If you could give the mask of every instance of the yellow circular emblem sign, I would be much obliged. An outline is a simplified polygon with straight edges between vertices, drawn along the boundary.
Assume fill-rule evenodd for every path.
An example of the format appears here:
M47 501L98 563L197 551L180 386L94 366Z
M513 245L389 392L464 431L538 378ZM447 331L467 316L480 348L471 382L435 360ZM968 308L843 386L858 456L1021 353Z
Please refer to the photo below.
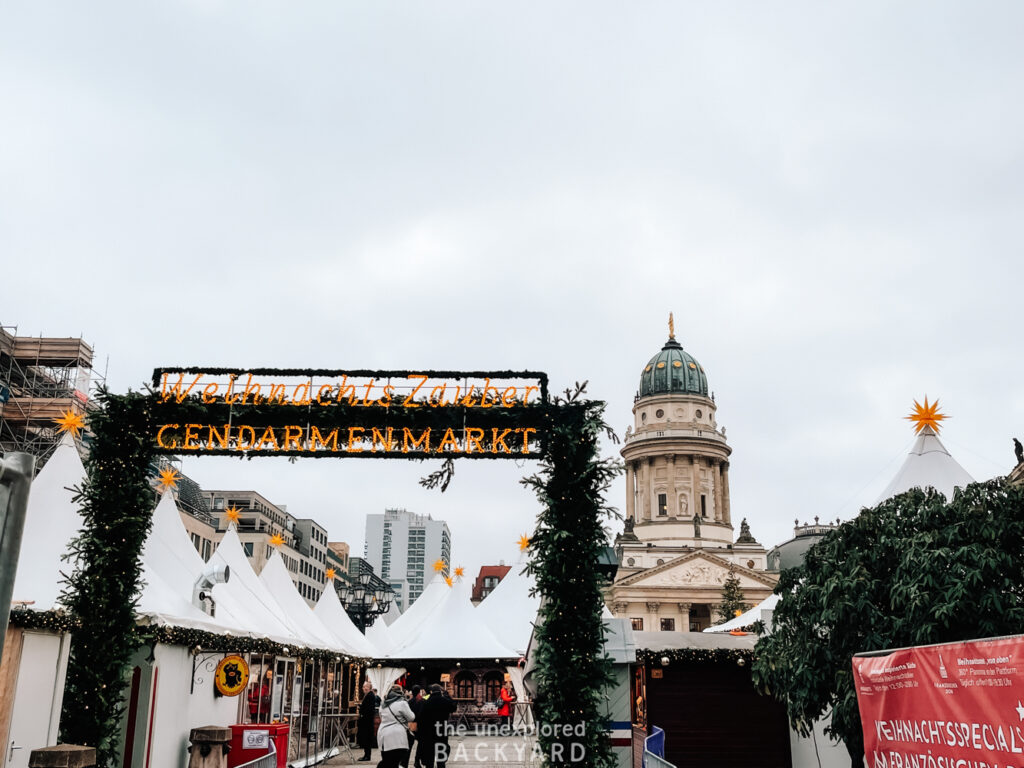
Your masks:
M229 655L220 661L217 667L215 675L215 685L218 692L224 696L238 696L246 687L249 680L249 669L245 659L238 655Z

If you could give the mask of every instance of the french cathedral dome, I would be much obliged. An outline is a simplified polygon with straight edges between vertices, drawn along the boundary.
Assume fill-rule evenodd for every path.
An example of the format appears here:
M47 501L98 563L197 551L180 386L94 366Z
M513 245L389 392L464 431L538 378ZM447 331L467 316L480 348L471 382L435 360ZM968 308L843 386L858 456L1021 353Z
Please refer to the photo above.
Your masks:
M698 361L685 351L672 335L663 347L648 363L642 372L639 390L639 397L667 393L675 393L708 395L708 385L704 370Z

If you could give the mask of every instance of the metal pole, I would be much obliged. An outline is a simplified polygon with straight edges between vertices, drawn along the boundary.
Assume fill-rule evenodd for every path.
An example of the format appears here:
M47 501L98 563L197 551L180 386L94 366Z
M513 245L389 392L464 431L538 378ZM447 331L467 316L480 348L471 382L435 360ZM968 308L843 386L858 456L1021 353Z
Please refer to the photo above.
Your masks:
M10 453L0 461L0 657L2 655L10 611L30 488L35 464L35 457L26 453Z

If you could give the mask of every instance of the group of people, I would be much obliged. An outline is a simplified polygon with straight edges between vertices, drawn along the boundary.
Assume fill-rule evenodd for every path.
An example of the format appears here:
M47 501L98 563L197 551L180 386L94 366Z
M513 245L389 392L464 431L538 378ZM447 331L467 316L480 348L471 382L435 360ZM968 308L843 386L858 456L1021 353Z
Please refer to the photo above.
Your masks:
M363 697L360 703L357 737L358 745L365 751L359 762L371 761L371 752L376 742L381 751L381 759L376 768L409 768L409 759L415 745L413 768L445 768L449 750L446 723L458 706L440 685L434 684L425 689L417 685L413 686L408 693L399 685L393 685L381 701L368 680L363 686ZM498 712L503 728L507 730L512 720L512 706L517 699L511 682L506 682L499 692ZM378 709L380 714L379 727L375 723Z

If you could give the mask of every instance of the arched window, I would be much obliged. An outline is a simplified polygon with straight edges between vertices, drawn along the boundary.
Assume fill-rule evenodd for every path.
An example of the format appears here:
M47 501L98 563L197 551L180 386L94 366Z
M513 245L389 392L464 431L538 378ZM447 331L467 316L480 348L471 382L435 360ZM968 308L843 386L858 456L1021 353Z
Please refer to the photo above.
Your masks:
M499 693L504 681L503 673L493 670L486 673L484 677L485 694L484 698L486 702L492 702L497 700Z
M474 685L476 681L475 675L471 672L464 670L457 673L454 680L455 694L455 698L460 699L472 699L474 696Z

